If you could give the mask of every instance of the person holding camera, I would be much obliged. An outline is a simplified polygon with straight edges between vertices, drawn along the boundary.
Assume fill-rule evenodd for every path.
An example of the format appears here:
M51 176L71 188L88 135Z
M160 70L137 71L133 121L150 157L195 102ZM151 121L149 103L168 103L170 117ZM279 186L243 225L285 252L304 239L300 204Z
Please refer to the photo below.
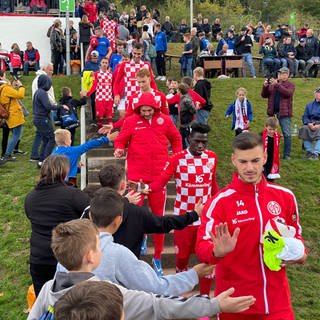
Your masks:
M303 140L303 146L306 151L306 159L311 160L319 160L320 148L320 87L317 87L314 92L315 100L307 104L302 117L303 126L301 128L299 132L299 138Z
M25 93L25 89L19 79L15 79L11 84L6 78L5 72L0 71L0 103L8 113L7 117L3 119L5 119L5 125L2 144L7 143L6 149L4 155L0 159L0 165L4 164L8 161L15 161L16 158L11 155L20 139L22 132L22 126L25 122L23 110L19 100L24 98ZM8 143L5 137L9 137L9 131L13 132L12 133L11 138Z
M275 48L273 40L271 38L267 38L264 44L260 49L259 53L263 55L263 67L264 73L266 77L276 76L276 73L280 67L280 60L279 60L276 48Z
M253 78L256 78L254 64L253 66L253 61L251 52L251 48L253 44L251 37L246 33L248 33L248 29L244 26L241 30L240 35L236 38L235 43L235 50L238 55L242 55L243 59L243 63L247 63L249 67L251 74ZM243 71L243 76L246 77L246 69L244 64Z
M277 79L273 78L266 79L263 84L261 95L264 98L268 98L268 102L267 115L270 116L274 116L274 115L278 118L283 135L284 139L284 143L283 160L290 160L291 147L292 143L291 138L291 124L293 109L293 96L295 88L295 85L289 81L288 82L290 72L287 67L283 67L279 69Z

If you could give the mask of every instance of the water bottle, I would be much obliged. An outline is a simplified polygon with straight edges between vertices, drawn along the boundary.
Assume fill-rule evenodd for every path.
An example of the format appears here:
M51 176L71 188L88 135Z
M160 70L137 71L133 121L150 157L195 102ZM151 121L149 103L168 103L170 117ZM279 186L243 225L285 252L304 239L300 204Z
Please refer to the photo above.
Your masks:
M298 134L298 128L297 123L294 123L293 131L292 135L295 136L299 135Z

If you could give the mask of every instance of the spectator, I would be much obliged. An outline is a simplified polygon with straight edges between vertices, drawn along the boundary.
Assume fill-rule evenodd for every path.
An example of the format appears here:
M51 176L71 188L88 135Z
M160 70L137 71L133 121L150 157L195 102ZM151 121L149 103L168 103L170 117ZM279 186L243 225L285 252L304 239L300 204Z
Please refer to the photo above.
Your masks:
M94 25L97 20L98 16L97 17L98 11L96 5L96 0L86 0L86 2L84 8L84 12L88 17L89 22L93 25Z
M183 50L182 55L179 61L181 65L181 69L183 76L189 75L191 78L192 74L192 67L193 61L192 50L191 37L190 33L186 33L183 35L183 39L185 43L184 48L184 52Z
M80 58L82 59L84 58L89 47L90 42L90 38L93 34L93 25L89 22L88 17L88 16L84 14L82 17L80 22L79 23L79 41L80 45L82 42L83 46L83 56Z
M205 34L206 38L211 39L212 32L211 31L211 27L209 23L207 18L204 18L203 21L202 29Z
M298 39L301 40L299 39L304 38L306 37L306 33L309 28L309 25L306 23L299 29L298 34Z
M62 222L80 218L83 211L89 204L89 197L78 189L66 185L65 179L69 171L69 162L67 158L63 156L51 155L46 160L41 168L39 181L36 187L26 196L24 205L26 216L31 222L30 255L30 272L36 295L37 297L45 282L53 278L55 274L57 262L51 249L51 239L52 229L57 225Z
M19 100L24 98L25 93L25 89L20 81L16 80L11 84L7 80L4 72L0 71L0 102L9 113L8 117L6 120L7 131L3 130L3 137L2 146L5 142L7 145L6 150L3 156L0 160L0 165L4 164L8 161L14 161L16 157L12 157L12 153L21 137L22 131L22 126L25 122L23 111ZM9 135L10 129L12 133L11 138L7 143ZM6 141L3 140L7 137Z
M137 22L136 13L134 9L131 9L129 13L128 24L128 29L131 35L131 33L137 31Z
M97 7L98 13L101 14L106 14L108 11L110 7L110 2L107 0L98 0Z
M126 27L123 20L120 20L119 24L118 25L118 37L116 41L118 43L120 43L125 46L130 37L130 33L128 29Z
M310 67L308 70L312 69L311 68L315 69L316 74L319 68L319 66L318 65L320 61L319 54L320 56L319 47L319 42L317 38L313 35L313 31L312 29L308 29L306 32L306 47L307 47L311 48L312 52L312 57L308 60L310 60L309 63ZM312 62L312 66L311 64Z
M248 29L244 26L241 30L240 35L236 38L235 43L235 49L237 53L237 54L242 55L244 64L247 63L249 67L251 74L253 78L256 78L255 71L252 58L251 49L253 45L252 41L250 37L247 33L248 33ZM246 68L244 65L243 72L243 76L246 77Z
M0 6L0 10L5 13L8 13L13 12L13 9L11 0L3 0L2 2L1 0Z
M46 75L41 74L38 79L38 88L34 95L33 100L33 123L36 127L37 131L41 136L42 144L38 163L38 167L41 167L43 162L51 153L54 147L55 142L51 116L51 110L56 110L63 107L66 111L70 109L65 105L62 106L60 105L51 104L48 96L48 92L52 86L51 78ZM35 135L35 140L37 137Z
M311 160L319 160L320 150L320 86L314 92L315 100L311 102L306 105L302 119L303 125L299 133L299 138L303 140L303 145L306 152L306 159Z
M312 59L313 55L313 52L311 48L306 46L306 43L305 38L301 38L300 37L298 46L295 47L297 54L296 53L296 58L298 61L299 65L299 69L298 69L304 76L309 77L311 72L311 68L312 68L314 64Z
M223 38L223 34L224 33L220 32L216 35L216 39L218 42L216 50L216 55L218 55L218 54L222 49L223 45L227 43L225 39Z
M34 95L38 88L38 82L39 76L43 74L49 76L47 77L52 78L53 72L53 67L52 63L49 63L36 72L36 76L34 80L32 82L32 100L34 97ZM33 162L35 161L38 162L40 158L39 153L39 149L41 144L42 138L41 140L41 135L38 129L36 129L36 132L32 147L30 161ZM48 92L47 90L49 100L51 104L56 104L56 103L53 86L52 88L52 85Z
M228 45L228 49L234 51L235 47L235 41L234 32L233 30L229 30L227 34L228 34L228 36L226 40L226 42Z
M117 44L116 47L116 52L111 55L110 64L110 66L112 73L115 71L117 65L121 62L122 58L122 53L124 48L122 44Z
M183 40L183 38L184 34L188 32L189 30L189 28L187 24L186 23L186 19L183 18L179 24L178 27L178 31L180 35L181 43Z
M236 100L232 103L230 105L225 113L225 117L228 118L232 113L232 125L231 129L235 131L236 136L240 134L244 131L249 131L249 126L252 121L252 109L250 101L247 98L247 89L241 87L236 90Z
M264 165L263 173L267 181L272 182L276 179L280 179L280 148L279 150L280 145L280 141L281 135L277 131L279 124L279 120L275 117L269 117L266 121L264 131L260 134L262 135L264 150L267 154L267 159Z
M174 34L174 27L171 21L169 16L167 16L165 17L165 21L162 25L161 30L165 32L167 38L167 42L171 41L174 42L173 36Z
M150 13L148 12L147 11L146 16L143 22L143 26L148 26L148 30L147 31L151 36L152 39L154 36L154 26L156 22L152 18Z
M105 281L84 281L73 288L60 298L54 305L54 315L56 320L61 320L65 319L72 320L77 320L79 314L81 314L81 320L88 320L92 319L99 320L124 320L123 303L123 296L119 288Z
M37 71L41 68L39 66L40 56L39 52L37 49L33 48L32 42L28 41L26 44L26 49L24 52L24 75L27 76L29 75L29 67L34 68L35 71Z
M203 213L197 239L196 252L199 259L216 265L215 274L215 296L230 285L230 280L233 286L243 294L247 294L252 292L257 301L251 308L238 315L227 313L218 314L221 320L266 319L294 319L290 298L289 284L286 274L286 267L294 263L303 263L306 259L296 199L291 191L283 187L266 182L262 173L266 158L261 137L255 133L249 132L238 135L234 140L231 160L237 171L234 175L231 183L208 201ZM296 241L302 249L302 257L291 259L294 261L281 261L280 270L276 271L269 269L263 258L262 245L263 234L268 231L268 225L275 221L275 216L287 226L293 227ZM246 212L245 217L236 214ZM271 204L277 205L271 208ZM241 259L242 263L237 263Z
M273 41L274 44L275 42L275 37L273 33L271 33L271 25L269 24L264 28L264 32L260 35L259 40L259 48L261 48L265 42L267 38L270 39L270 37Z
M89 50L87 51L87 57L89 53L90 50L91 53L92 49L93 49L99 53L98 63L99 62L100 64L101 59L105 57L109 60L112 53L112 51L109 40L104 36L102 28L100 26L96 26L98 27L95 27L95 35L97 39L97 45L94 49L90 44Z
M30 13L41 13L46 14L47 12L47 5L44 0L31 0L29 5L30 7Z
M19 71L21 71L23 64L24 52L21 50L20 49L18 44L17 43L13 43L11 47L10 55L10 59L13 70L13 73L17 76L19 75Z
M288 81L290 70L286 67L282 67L278 73L278 78L276 79L271 78L270 81L266 80L263 85L261 95L264 98L268 98L267 116L275 116L278 118L283 135L284 141L283 160L290 160L291 148L292 141L291 140L291 123L293 111L293 104L292 104L295 85Z
M196 66L198 56L200 41L197 35L197 29L193 27L190 32L191 37L192 55L193 59L192 64L192 71ZM190 76L192 77L192 73Z
M153 19L157 22L159 23L160 21L160 11L156 8L154 8L152 14L152 19Z
M124 23L123 25L127 28L128 27L128 23L129 15L128 15L126 10L122 11L122 12L119 18L119 24L122 20Z
M297 59L296 58L296 50L292 43L292 39L290 36L286 36L284 39L284 45L282 50L282 54L283 56L286 60L287 61L287 65L290 71L290 77L296 77L296 76L298 73L298 69L299 63Z
M80 63L80 49L78 43L78 38L76 30L75 30L71 32L70 39L70 60L78 60L78 63Z
M205 33L204 32L200 32L199 35L199 42L200 52L204 51L202 50L207 50L207 48L210 42L209 41L205 36Z
M266 77L270 78L271 76L276 77L277 72L280 67L280 61L278 58L277 51L271 38L267 38L265 42L261 48L260 49L259 53L263 55L263 69Z
M259 43L260 37L264 32L265 29L261 21L259 21L255 29L255 32L254 37L255 41Z
M165 81L166 79L166 68L165 55L167 51L167 38L165 32L161 31L161 26L158 22L155 26L154 30L155 34L155 47L157 55L156 58L156 64L158 76L157 79L161 81Z
M62 75L63 73L63 53L65 49L64 45L65 41L61 27L61 22L58 21L54 23L54 27L51 32L50 36L51 54L53 60L52 60L54 68L54 75Z
M218 18L217 17L214 21L214 22L212 26L212 34L213 40L216 40L217 38L218 33L220 33L222 29L221 28L220 19Z

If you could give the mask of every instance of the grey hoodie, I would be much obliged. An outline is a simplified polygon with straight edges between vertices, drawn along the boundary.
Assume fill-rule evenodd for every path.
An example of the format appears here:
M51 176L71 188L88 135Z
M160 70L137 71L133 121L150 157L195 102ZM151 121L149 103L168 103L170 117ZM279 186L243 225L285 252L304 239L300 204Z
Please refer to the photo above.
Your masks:
M155 320L197 318L208 316L212 316L220 312L217 298L211 299L207 296L194 295L188 298L182 297L166 296L157 295L140 291L129 290L119 285L116 285L120 290L123 295L124 301L124 308L125 320ZM38 297L29 314L27 320L38 320L42 314L46 311L49 305L54 306L55 302L76 284L82 281L99 281L99 279L90 273L70 272L72 273L57 273L55 279L48 281L41 290Z
M33 120L46 118L50 120L50 111L53 110L57 110L61 106L53 104L49 101L48 94L49 89L52 87L52 82L50 78L46 75L40 75L38 79L38 88L34 95L33 100Z
M35 93L38 88L38 79L40 76L41 75L47 75L47 73L43 70L38 70L36 73L37 76L36 77L33 81L32 84L32 98L33 98ZM53 86L51 86L51 87L48 91L48 97L51 104L56 104L56 103Z
M196 272L193 268L187 271L171 275L159 277L151 267L150 265L143 261L138 259L129 249L122 245L114 243L112 235L106 232L100 232L100 241L102 254L102 258L99 266L93 272L100 280L107 280L117 284L123 285L127 288L135 290L140 290L153 293L167 295L180 295L192 290L199 280ZM58 272L66 272L67 270L60 264L58 264L57 269Z

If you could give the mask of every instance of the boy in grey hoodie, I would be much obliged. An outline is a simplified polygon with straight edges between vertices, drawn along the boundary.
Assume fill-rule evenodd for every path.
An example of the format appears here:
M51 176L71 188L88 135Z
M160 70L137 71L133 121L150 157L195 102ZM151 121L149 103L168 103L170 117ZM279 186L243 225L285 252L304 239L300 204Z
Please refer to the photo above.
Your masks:
M81 219L79 220L73 220L66 223L60 224L53 230L52 241L52 249L58 261L72 272L66 273L57 273L54 279L47 282L43 287L28 317L28 320L37 320L48 309L49 305L53 306L57 300L76 284L83 281L95 281L100 280L90 272L100 264L101 254L98 229L88 219ZM124 312L126 320L142 320L198 318L209 315L209 317L219 312L240 312L249 308L255 301L254 297L250 296L232 298L230 295L234 293L234 289L231 288L213 299L206 296L193 296L189 298L179 297L166 297L140 291L129 290L119 285L116 285L120 290L123 295L124 301Z
M203 277L212 274L213 270L213 266L202 264L197 265L193 268L187 271L172 275L162 276L158 276L149 264L137 258L129 249L122 245L115 243L112 236L118 229L122 222L122 215L124 204L123 197L111 188L102 188L95 192L94 197L91 201L89 214L91 219L98 228L100 232L99 236L100 240L102 255L100 265L95 269L93 273L102 280L107 280L124 286L129 289L140 290L157 294L172 295L181 295L192 290L199 281L199 277ZM59 272L67 272L59 263L56 270Z

